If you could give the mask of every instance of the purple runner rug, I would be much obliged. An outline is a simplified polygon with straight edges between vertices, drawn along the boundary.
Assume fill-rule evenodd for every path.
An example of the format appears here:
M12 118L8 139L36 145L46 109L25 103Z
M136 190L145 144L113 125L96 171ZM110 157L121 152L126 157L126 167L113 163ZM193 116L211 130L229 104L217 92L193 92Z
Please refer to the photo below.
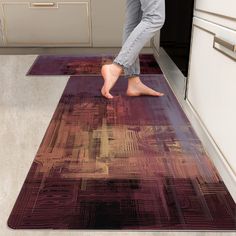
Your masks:
M142 75L141 79L149 86L166 94L162 97L128 97L124 94L127 84L127 79L120 78L111 92L117 96L112 100L107 100L101 96L100 91L103 81L100 76L71 76L67 84L46 132L8 220L9 227L16 229L101 229L170 230L236 230L236 205L214 166L209 158L167 83L163 75Z
M114 56L110 55L102 56L103 55L79 56L71 56L45 55L41 55L37 57L29 70L26 75L78 75L93 74L97 75L101 74L100 72L102 64L107 64L112 63ZM159 66L154 58L153 54L139 54L140 62L140 69L141 74L160 74L162 73Z

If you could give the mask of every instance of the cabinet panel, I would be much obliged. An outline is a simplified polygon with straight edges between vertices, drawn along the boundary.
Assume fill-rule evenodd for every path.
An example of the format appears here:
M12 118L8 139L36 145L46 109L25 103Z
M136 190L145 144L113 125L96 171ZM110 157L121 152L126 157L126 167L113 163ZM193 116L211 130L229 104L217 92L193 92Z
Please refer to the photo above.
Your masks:
M205 126L235 173L236 173L236 147L235 143L236 137L236 111L235 107L236 97L236 53L227 47L236 43L236 32L209 22L194 18L193 36L189 76L187 98L190 103L199 116ZM223 40L220 44L214 42L214 37L218 37ZM227 41L228 45L223 46ZM214 44L217 49L213 48Z
M126 0L92 0L91 3L92 26L92 31L93 47L118 47L122 46L123 27L125 20L125 6ZM146 47L150 47L150 41L144 46Z
M196 0L196 6L195 4L196 10L200 10L209 12L215 14L222 15L220 16L230 17L236 20L236 1L234 0L223 0L225 1L219 0Z
M2 20L0 17L0 46L3 46L4 42L3 44L3 31L2 24L3 26L2 21Z
M59 2L47 6L48 2L44 2L45 6L38 5L34 3L24 2L2 3L3 7L4 31L7 45L41 45L90 45L91 41L90 32L90 21L89 10L90 6L89 1L84 1L82 2Z

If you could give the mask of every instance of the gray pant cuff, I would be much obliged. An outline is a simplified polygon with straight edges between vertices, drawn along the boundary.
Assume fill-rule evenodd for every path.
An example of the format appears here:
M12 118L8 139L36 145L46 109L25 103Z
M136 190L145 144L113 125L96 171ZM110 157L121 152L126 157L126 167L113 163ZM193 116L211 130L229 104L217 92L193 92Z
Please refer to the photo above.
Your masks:
M124 69L126 69L126 68L123 64L119 63L121 62L113 61L113 63L118 65Z
M134 74L136 73L128 75L127 76L126 74L127 78L137 77L138 76L139 78L140 74Z

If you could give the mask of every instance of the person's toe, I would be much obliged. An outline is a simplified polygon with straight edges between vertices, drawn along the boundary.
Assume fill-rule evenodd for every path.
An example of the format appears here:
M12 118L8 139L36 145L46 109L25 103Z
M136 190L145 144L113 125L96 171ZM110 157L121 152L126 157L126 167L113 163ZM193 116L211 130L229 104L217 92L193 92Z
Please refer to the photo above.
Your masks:
M154 91L153 95L158 96L163 96L165 94L163 93L162 93Z
M111 99L114 97L108 92L105 92L104 95L106 98Z
M113 98L113 97L108 90L107 90L104 86L101 90L102 95L105 97L110 99Z

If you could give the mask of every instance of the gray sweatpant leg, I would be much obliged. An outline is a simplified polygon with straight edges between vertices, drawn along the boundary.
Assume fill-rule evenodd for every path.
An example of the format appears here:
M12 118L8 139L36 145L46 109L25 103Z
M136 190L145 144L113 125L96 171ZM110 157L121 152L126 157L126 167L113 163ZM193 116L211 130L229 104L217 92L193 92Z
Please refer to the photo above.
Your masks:
M134 1L126 0L125 22L123 29L123 33L122 44L123 45L129 36L136 26L140 23L142 16L141 4L139 0L138 1ZM128 68L124 68L124 72L125 76L129 77L136 76L140 74L140 64L139 57L138 55L134 63Z
M133 75L140 75L140 64L138 56L141 50L148 41L155 35L157 31L161 29L164 23L165 19L165 0L126 0L126 15L124 28L123 35L123 43L122 47L117 57L112 62L120 65L124 68L124 72L126 76L130 77Z

